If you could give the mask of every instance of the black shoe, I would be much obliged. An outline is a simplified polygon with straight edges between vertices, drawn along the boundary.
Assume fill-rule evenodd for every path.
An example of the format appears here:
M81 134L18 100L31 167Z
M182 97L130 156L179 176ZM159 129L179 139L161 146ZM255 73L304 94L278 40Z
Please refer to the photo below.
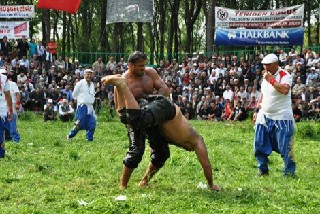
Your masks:
M264 176L268 176L269 174L269 172L267 171L262 171L260 169L257 175L260 177Z

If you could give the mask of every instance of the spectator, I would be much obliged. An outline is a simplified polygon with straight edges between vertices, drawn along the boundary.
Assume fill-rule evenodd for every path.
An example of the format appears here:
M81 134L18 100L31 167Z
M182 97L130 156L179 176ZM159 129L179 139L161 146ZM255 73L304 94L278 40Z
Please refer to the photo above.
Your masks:
M222 110L217 104L216 106L216 101L211 101L210 104L210 106L208 114L208 120L213 121L221 121Z
M18 55L19 59L22 59L23 56L27 57L28 55L29 45L26 39L26 36L22 36L22 40L19 42L18 43L18 47L17 45L18 51Z
M102 59L100 56L97 60L97 61L94 62L92 66L92 69L94 73L94 75L103 76L104 64L102 61Z
M234 113L233 115L233 113L234 109L232 103L228 100L227 99L225 106L222 116L222 119L225 120L232 120L233 118Z
M245 109L246 108L242 106L242 101L238 100L240 101L237 101L236 105L233 112L232 111L231 116L232 120L237 121L242 121L246 119L247 117L247 113Z
M9 56L9 55L12 51L12 47L10 43L10 42L7 41L7 36L5 36L4 35L3 40L0 44L0 50L4 57Z
M116 68L117 63L115 61L113 56L110 56L108 63L106 64L106 68L107 74L113 74Z
M23 108L23 109L27 110L31 110L30 107L30 101L31 101L29 96L29 92L25 90L25 86L24 85L20 87L20 101Z
M294 120L296 122L300 122L302 117L302 112L299 108L297 104L292 104L292 108Z
M58 46L54 38L51 38L47 45L49 51L52 55L53 59L53 61L57 59L57 52Z
M57 110L53 103L53 100L52 99L48 99L47 103L48 104L44 105L44 122L47 122L49 120L57 120Z
M69 104L67 99L63 99L60 105L59 106L59 117L62 122L68 122L73 120L74 114L74 110L70 104Z
M37 50L36 55L37 53L38 60L41 64L42 64L42 63L45 59L44 60L45 54L45 48L43 44L42 45L42 41L38 41Z
M29 47L29 59L32 59L33 57L33 55L37 55L37 45L34 38L31 38L30 42L28 43Z
M54 61L54 57L52 53L50 51L49 47L47 46L45 51L44 52L43 59L44 63L45 67L44 65L45 70L47 70L48 71L53 63Z

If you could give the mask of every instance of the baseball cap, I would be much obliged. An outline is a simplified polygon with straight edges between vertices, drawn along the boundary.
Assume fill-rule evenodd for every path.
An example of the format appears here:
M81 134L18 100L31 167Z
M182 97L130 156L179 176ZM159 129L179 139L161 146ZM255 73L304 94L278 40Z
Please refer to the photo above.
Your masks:
M279 59L278 58L275 54L268 54L268 55L264 57L261 63L264 64L272 64L270 63L278 62Z

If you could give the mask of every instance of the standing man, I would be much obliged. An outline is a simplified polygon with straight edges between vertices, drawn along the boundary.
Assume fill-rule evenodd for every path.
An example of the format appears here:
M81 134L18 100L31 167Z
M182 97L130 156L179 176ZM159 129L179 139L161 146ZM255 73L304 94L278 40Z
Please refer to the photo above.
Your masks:
M263 64L264 68L263 80L261 86L261 94L257 107L256 112L253 116L255 123L255 131L254 146L255 156L258 163L259 172L258 173L259 176L268 175L269 171L268 166L268 157L271 153L273 151L280 153L284 162L283 175L294 175L295 173L296 165L293 152L294 122L293 114L291 106L291 94L292 76L278 66L278 57L274 54L269 54L264 57L261 63Z
M1 48L0 46L0 50L3 54L3 56L9 56L9 55L12 51L12 47L10 43L10 42L7 41L7 36L5 36L4 35L3 40L0 44Z
M151 161L149 164L146 174L151 175L150 178L163 166L165 162L170 156L170 152L168 143L160 133L159 127L152 127L147 130L128 124L127 127L129 142L129 150L123 162L123 168L120 183L120 188L126 188L132 173L135 168L137 168L142 159L143 153L144 155L146 135L148 135L150 147L152 148L151 156ZM129 56L128 61L128 70L124 73L124 77L128 80L128 87L136 100L142 105L145 105L147 101L143 98L148 95L152 94L156 91L157 94L167 97L169 96L169 90L165 83L160 79L157 73L154 69L145 67L147 57L144 53L136 51ZM116 88L114 98L117 110L120 110L117 100L118 98Z
M10 93L10 86L5 75L1 74L0 75L0 158L4 158L5 156L4 136L4 134L6 119L11 122L13 112L12 105L12 101Z
M86 141L93 141L93 137L95 129L96 123L96 118L93 106L95 99L94 94L95 96L95 87L92 81L93 75L93 71L90 69L86 69L84 75L84 79L80 80L76 85L73 92L73 98L77 100L77 108L75 117L75 121L73 129L68 133L67 139L69 140L77 134L79 130L86 130Z
M49 49L49 51L52 55L54 59L53 58L53 62L55 60L57 60L57 52L58 46L54 38L52 38L51 37L50 42L48 42L47 46Z
M22 36L22 40L19 42L17 47L18 49L18 53L19 59L22 59L23 56L27 57L27 54L29 49L29 45L26 39L26 36Z
M30 42L28 43L29 47L29 57L30 61L32 59L34 55L37 55L37 45L34 38L31 38Z
M18 116L17 112L20 108L21 107L20 102L20 97L21 97L19 89L16 83L8 79L8 82L10 90L10 95L12 99L12 105L16 105L13 108L13 113L11 121L10 122L7 118L6 124L5 137L6 140L11 140L15 143L19 143L20 139L20 134L18 133L17 126L17 120ZM0 69L0 73L4 75L7 75L7 71L3 69Z
M126 114L123 114L123 109L119 112L123 122L127 124L127 128L129 141L129 150L123 162L123 168L120 183L120 188L126 188L133 170L138 167L144 153L146 136L148 136L149 143L151 148L150 162L144 175L140 182L139 186L147 186L149 181L164 164L166 160L170 157L169 142L161 133L160 125L159 121L164 120L166 115L172 114L172 106L175 113L175 107L172 103L168 103L167 99L162 96L147 96L152 94L163 95L168 98L169 94L169 89L164 82L160 79L158 74L154 69L145 67L146 61L146 56L144 53L136 51L129 56L128 61L128 69L124 74L125 79L127 80L128 88L133 97L139 102L143 109L148 108L148 106L154 106L152 110L155 117L154 120L142 118L140 122L127 123ZM217 187L212 184L212 172L206 149L202 147L201 151L205 153L197 154L198 157L203 155L202 163L204 168L204 172L208 181L208 185L214 189ZM124 101L119 94L116 87L114 97L117 110L121 109L123 105L119 104L119 101ZM193 136L197 139L199 145L203 145L203 139L197 134ZM142 124L141 126L137 123L147 123L153 121L153 125L144 127ZM108 76L102 79L103 84L108 83ZM132 114L138 113L139 111L132 110ZM175 114L174 112L171 118L173 118ZM164 116L162 111L166 112ZM138 120L140 118L133 116ZM193 144L197 144L194 140Z

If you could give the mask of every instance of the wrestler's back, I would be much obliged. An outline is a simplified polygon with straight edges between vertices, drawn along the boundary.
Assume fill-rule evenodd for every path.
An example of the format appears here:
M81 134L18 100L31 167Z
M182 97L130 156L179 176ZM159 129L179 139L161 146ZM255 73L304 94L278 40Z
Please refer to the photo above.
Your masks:
M171 120L167 121L163 124L161 126L164 135L169 139L176 145L181 147L189 151L193 151L195 148L198 141L197 142L197 138L201 137L199 135L191 126L188 121L182 114L179 107L176 106L176 116Z

